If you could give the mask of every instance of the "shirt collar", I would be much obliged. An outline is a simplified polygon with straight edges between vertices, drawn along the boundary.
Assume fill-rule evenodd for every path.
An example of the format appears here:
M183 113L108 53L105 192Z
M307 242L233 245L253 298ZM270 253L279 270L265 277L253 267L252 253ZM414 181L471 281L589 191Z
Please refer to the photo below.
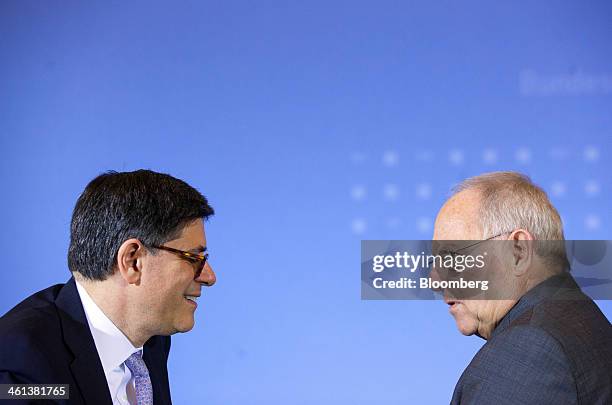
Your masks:
M139 351L142 355L142 347L136 349L129 340L104 313L95 302L80 283L76 280L76 285L97 350L106 376L114 369L118 367L133 353Z

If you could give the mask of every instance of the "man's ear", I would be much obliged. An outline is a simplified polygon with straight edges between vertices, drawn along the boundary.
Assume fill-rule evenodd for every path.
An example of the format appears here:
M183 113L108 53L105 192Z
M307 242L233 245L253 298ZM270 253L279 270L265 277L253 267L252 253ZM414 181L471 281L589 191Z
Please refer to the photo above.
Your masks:
M529 231L522 229L514 230L509 238L512 248L512 263L511 270L515 276L523 276L531 266L535 251L535 240Z
M146 248L138 239L132 238L123 242L119 248L117 254L117 270L126 283L139 285L142 275L143 258L146 254Z

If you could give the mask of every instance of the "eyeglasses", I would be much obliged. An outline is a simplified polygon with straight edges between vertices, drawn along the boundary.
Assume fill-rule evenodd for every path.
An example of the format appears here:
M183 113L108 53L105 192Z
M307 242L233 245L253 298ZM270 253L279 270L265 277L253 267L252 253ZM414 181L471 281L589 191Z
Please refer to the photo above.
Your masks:
M151 246L154 248L167 251L173 253L177 255L181 258L195 265L195 272L194 279L198 279L200 276L208 259L209 254L198 254L177 249L165 246Z
M464 247L457 249L453 251L447 250L439 253L438 255L443 256L450 256L454 259L457 257L459 252L473 247L485 242L506 234L512 233L514 231L506 231L483 240L476 242ZM435 257L432 257L428 262L428 268L435 262Z
M486 239L477 242L464 247L458 249L448 253L455 253L455 254L460 251L463 250L473 247L479 244L496 238L505 234L511 233L513 231L507 231L509 232L504 232Z

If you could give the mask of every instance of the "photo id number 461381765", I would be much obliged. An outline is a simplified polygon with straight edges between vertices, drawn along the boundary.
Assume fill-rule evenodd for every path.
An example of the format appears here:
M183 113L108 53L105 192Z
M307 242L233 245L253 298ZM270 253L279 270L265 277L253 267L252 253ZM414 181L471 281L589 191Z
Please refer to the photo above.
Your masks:
M69 399L69 384L0 384L0 399Z

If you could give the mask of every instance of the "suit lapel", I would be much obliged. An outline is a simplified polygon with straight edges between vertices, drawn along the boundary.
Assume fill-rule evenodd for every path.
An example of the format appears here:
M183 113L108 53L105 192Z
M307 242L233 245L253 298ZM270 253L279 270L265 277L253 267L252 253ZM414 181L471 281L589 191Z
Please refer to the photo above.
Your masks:
M70 366L78 390L87 404L105 404L112 405L108 386L101 362L94 342L76 286L74 278L71 278L60 291L55 302L59 315L65 343L74 355L74 359ZM76 392L70 392L72 397Z
M169 341L170 337L154 336L146 342L143 351L143 358L149 371L154 394L154 403L157 405L164 404L171 404L170 398L169 387L167 372L167 358Z

